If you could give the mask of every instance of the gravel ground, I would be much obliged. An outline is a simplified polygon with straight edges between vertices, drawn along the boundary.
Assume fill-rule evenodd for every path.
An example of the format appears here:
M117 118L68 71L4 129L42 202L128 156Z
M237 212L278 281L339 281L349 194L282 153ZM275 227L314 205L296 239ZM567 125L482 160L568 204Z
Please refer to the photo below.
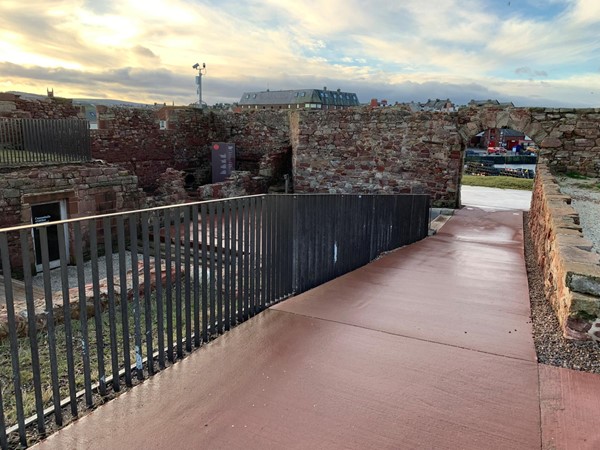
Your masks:
M600 253L600 179L596 178L575 179L566 177L561 177L557 179L562 193L571 196L572 200L572 205L578 213L580 217L580 224L582 227L584 236L594 244L593 248L596 253Z
M534 254L532 241L527 223L527 213L524 213L524 236L525 256L529 285L534 342L539 363L600 374L600 343L591 341L585 342L579 342L567 340L563 336L557 319L550 303L546 300L543 289L543 279Z
M54 269L50 271L50 277L52 289L52 292L58 292L62 290L61 269ZM74 287L78 286L78 280L77 267L72 265L67 267L67 271L69 282L69 287ZM98 278L101 280L107 277L106 272L106 266L105 261L106 257L98 257ZM42 289L44 288L44 282L43 273L41 272L33 277L32 282L32 286ZM84 262L85 283L90 283L92 280L92 274L91 261ZM113 254L113 274L118 275L119 273L119 254ZM125 255L126 266L127 270L131 270L131 254L128 250ZM138 254L138 260L142 261L142 256Z

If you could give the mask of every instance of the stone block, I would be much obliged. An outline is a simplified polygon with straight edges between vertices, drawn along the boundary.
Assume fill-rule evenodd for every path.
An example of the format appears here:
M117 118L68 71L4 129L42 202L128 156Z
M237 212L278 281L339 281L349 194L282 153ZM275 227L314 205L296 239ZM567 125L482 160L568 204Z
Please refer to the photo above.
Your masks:
M9 199L20 198L21 194L21 191L18 189L5 189L3 193L2 194L5 199Z
M591 252L593 247L593 243L587 239L582 236L565 234L557 235L555 239L558 245L563 246L570 246L575 247L579 249Z
M591 320L600 317L600 297L574 292L571 295L571 314L577 316L588 316L587 318Z

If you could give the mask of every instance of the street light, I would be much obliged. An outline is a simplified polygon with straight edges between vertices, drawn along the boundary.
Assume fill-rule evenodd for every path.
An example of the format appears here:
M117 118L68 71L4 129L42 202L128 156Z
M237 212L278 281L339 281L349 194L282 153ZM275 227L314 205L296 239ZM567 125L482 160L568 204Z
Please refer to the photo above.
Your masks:
M201 67L199 63L195 63L192 67L194 69L198 70L198 76L196 76L196 80L198 99L198 108L203 108L202 99L202 76L206 74L206 64L204 63L203 62Z

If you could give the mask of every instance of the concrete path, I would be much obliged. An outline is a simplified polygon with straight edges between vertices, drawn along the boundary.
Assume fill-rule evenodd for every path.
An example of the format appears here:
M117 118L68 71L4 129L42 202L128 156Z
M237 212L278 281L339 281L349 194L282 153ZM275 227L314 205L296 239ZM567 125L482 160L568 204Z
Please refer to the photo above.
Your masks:
M551 368L538 369L531 332L527 281L523 255L521 211L490 212L472 208L458 211L435 236L391 253L366 266L269 309L181 361L40 443L39 449L131 448L224 449L411 449L416 448L479 449L592 448L600 448L598 430L600 377L586 375L584 384L571 382L582 375ZM568 434L574 420L580 421L574 433Z
M477 207L488 211L507 210L519 210L528 211L530 207L532 192L523 190L505 189L492 188L473 186L467 186L463 185L461 188L461 205Z

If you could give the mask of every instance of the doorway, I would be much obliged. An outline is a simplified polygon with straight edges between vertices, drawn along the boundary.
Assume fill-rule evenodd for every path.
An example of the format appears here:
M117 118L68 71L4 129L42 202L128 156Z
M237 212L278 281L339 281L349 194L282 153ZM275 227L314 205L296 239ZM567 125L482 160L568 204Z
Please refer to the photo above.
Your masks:
M31 206L31 215L33 224L40 224L58 221L66 219L66 202L62 200L54 202L34 205ZM47 231L48 249L50 268L60 267L60 258L58 234L58 226L54 225L52 226L47 226ZM34 228L33 233L36 269L38 272L42 271L42 251L40 233L38 228ZM67 230L65 227L65 240L68 260L68 237Z

